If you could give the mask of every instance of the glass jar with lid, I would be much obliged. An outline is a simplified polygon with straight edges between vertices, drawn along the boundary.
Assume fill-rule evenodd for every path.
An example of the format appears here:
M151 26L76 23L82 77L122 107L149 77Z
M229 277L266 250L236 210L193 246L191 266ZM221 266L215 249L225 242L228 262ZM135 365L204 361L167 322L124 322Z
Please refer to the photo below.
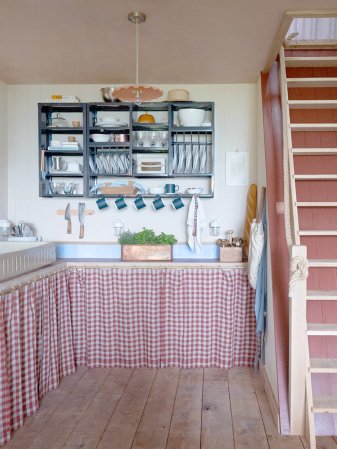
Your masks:
M0 219L0 240L5 241L3 240L7 240L9 235L10 235L10 231L11 225L9 221L5 219Z

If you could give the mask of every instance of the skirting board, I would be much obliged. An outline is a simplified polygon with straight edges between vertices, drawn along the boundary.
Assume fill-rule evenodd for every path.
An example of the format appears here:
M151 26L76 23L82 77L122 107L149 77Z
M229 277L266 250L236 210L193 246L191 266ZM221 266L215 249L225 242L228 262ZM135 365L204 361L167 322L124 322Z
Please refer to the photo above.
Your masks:
M264 386L266 394L270 407L274 422L277 428L278 433L280 433L280 419L279 406L276 400L265 369L263 365L259 359L259 370L263 379L264 383Z

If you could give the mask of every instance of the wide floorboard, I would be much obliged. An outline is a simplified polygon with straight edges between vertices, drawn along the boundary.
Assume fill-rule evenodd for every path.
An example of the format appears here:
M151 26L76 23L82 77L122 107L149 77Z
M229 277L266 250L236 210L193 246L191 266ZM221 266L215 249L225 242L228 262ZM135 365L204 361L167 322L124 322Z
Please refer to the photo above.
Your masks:
M248 449L307 449L305 440L299 437L278 435L272 417L259 372L246 368L234 368L228 371L214 368L183 370L172 368L155 370L149 369L88 369L81 366L75 375L64 378L59 388L46 395L37 414L26 419L24 427L15 433L11 442L6 445L5 449ZM319 449L337 449L336 440L332 437L319 437L318 442Z

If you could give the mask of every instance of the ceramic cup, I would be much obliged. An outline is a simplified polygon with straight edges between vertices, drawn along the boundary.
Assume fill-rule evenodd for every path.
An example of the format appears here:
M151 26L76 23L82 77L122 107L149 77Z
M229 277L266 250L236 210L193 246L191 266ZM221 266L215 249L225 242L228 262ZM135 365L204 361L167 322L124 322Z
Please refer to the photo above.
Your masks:
M80 126L80 121L76 120L72 121L72 126L75 128L79 128Z
M184 207L185 205L180 196L175 196L177 197L173 200L171 204L174 210L177 210Z
M147 206L146 205L146 204L142 196L141 195L137 195L136 199L134 201L134 205L137 210L139 210Z
M179 186L174 184L165 184L165 193L168 194L172 194L176 193L179 189Z
M75 142L76 141L76 137L74 136L68 136L68 141L71 142Z
M97 207L100 209L103 209L109 207L109 206L105 198L103 197L101 197L96 200Z
M117 209L120 210L128 206L127 205L127 204L123 196L118 197L115 201L115 203L114 203Z
M152 201L152 206L155 211L161 210L160 209L165 207L165 205L160 195L156 195L156 196L153 202Z

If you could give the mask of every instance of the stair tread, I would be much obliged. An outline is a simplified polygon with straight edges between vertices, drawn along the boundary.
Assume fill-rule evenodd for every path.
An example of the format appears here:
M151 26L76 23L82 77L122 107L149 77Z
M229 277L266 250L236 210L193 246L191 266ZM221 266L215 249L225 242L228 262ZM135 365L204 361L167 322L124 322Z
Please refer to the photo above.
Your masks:
M332 131L337 130L337 123L291 123L290 126L291 131Z
M292 153L295 155L322 155L337 154L337 148L292 148Z
M310 364L309 371L312 373L337 373L337 358L310 358Z
M335 259L308 259L309 267L337 267L337 260Z
M298 233L301 236L307 236L311 235L315 236L336 236L337 234L337 230L299 230Z
M337 324L327 323L308 323L307 326L307 334L310 335L318 335L333 336L337 335Z
M315 413L333 413L337 412L337 397L329 396L325 397L313 397L313 404L312 411Z
M321 300L337 300L337 290L308 290L307 293L307 299L312 300L316 300L314 299Z
M286 67L337 67L337 56L319 56L321 57L310 56L302 57L296 56L294 57L288 56L284 58Z
M307 294L313 296L321 295L330 296L337 296L337 290L307 290Z
M309 201L305 202L296 202L296 206L299 207L337 207L337 202L322 202L312 201Z
M290 109L333 109L337 108L337 100L289 100L288 103Z
M333 180L337 179L337 174L295 174L294 177L295 180L307 180L305 179L311 180L309 179L318 180Z
M313 77L309 78L305 77L300 77L302 78L287 78L286 80L288 87L336 87L337 85L337 77Z

